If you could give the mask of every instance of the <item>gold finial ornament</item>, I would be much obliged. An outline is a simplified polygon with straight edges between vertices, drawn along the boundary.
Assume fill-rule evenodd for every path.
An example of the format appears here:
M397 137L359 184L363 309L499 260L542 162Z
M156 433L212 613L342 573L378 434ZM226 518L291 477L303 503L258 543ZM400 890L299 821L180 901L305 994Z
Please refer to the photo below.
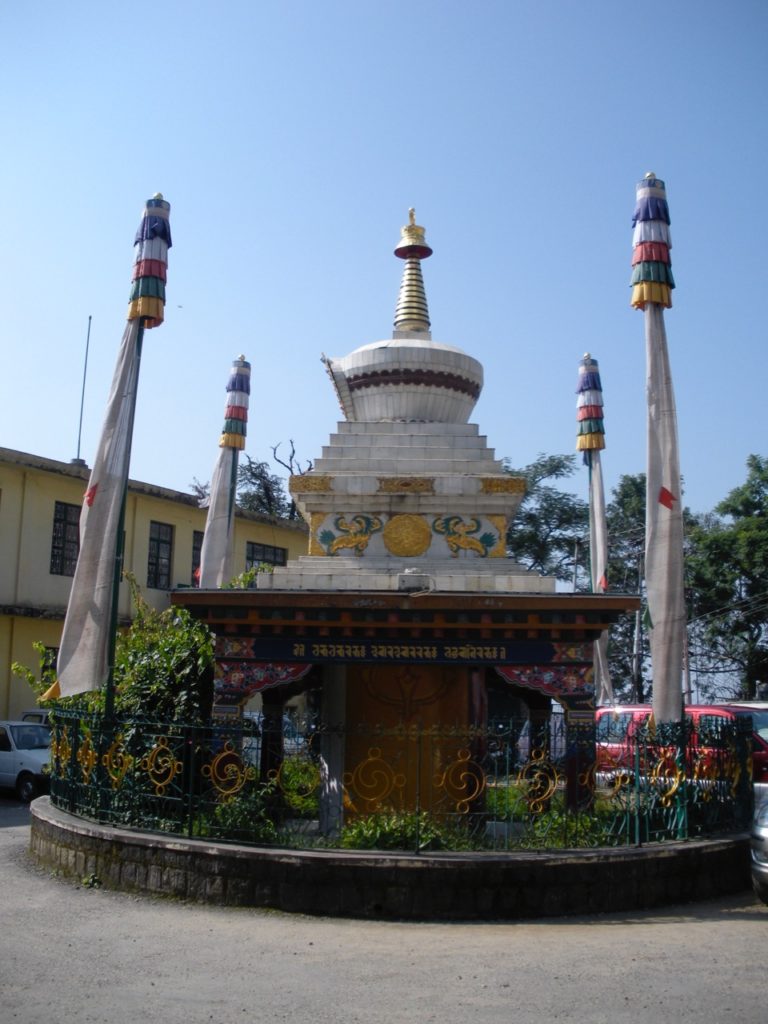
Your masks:
M409 208L409 223L401 228L401 239L394 251L395 255L402 259L413 257L420 259L428 258L434 252L427 244L425 238L425 228L416 224L414 208Z
M397 257L406 261L396 307L394 323L395 335L417 333L429 336L430 322L421 269L421 260L431 256L433 251L425 241L425 228L416 224L415 209L409 208L409 223L401 228L401 240L393 252Z

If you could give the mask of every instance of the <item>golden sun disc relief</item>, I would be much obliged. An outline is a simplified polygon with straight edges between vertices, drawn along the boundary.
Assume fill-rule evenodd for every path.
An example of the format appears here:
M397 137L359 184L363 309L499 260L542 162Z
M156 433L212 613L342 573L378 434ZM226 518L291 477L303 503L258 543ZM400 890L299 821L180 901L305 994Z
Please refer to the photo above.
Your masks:
M421 517L417 515L402 514L393 516L386 524L383 530L383 538L385 546L390 553L397 556L415 556L424 554L430 546L432 539L432 532L428 523Z

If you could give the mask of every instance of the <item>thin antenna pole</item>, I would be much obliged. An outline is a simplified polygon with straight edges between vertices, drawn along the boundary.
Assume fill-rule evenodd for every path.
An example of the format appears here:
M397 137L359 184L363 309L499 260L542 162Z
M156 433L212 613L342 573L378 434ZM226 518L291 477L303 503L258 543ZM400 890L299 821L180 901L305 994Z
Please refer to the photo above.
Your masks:
M78 432L77 446L77 450L75 462L80 463L81 440L83 416L84 404L84 398L86 382L90 335L91 329L92 316L88 315L88 322L83 375Z
M576 592L577 588L578 566L581 547L581 538L577 536L574 539L574 558L573 569L572 588L574 593Z

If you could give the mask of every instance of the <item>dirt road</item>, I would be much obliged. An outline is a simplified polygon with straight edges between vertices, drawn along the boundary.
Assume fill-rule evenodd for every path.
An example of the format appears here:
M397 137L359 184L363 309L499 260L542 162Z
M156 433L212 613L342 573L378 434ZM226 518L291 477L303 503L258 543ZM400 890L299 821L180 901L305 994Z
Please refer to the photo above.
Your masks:
M765 1020L768 1003L767 968L768 908L746 896L660 912L489 925L399 924L303 917L253 910L222 909L116 894L60 881L37 869L28 859L28 812L13 801L0 799L0 1019L6 1024L56 1024L60 1022L127 1024L149 1019L168 1024L245 1021L291 1021L297 1024L405 1024L435 1021L447 1024L572 1022L576 1024L641 1024L660 1021L756 1024Z

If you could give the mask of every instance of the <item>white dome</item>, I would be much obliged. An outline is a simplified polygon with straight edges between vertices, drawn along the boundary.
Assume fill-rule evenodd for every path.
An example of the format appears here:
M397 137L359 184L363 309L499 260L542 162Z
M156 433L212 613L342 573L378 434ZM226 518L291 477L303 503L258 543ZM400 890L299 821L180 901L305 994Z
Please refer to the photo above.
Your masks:
M483 369L479 362L458 348L422 338L415 334L368 344L339 359L327 360L340 394L344 392L342 403L348 419L361 422L404 421L467 423L482 389Z

